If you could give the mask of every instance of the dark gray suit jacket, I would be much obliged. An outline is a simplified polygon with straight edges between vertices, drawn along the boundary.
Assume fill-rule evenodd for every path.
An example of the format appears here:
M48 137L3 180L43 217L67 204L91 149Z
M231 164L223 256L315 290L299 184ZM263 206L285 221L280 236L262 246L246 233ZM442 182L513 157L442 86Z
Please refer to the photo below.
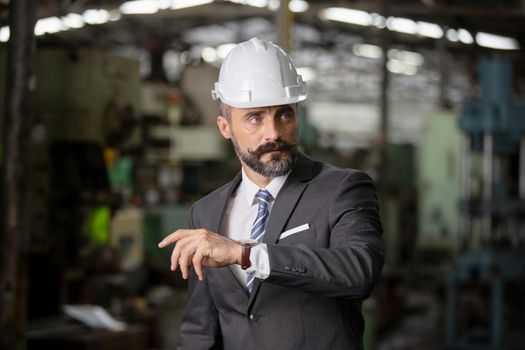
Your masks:
M350 169L340 169L314 161L300 154L289 177L275 200L263 240L267 243L271 270L269 277L263 281L256 279L251 297L247 295L229 267L205 269L205 281L199 282L192 270L189 286L188 302L180 332L179 349L203 349L254 350L309 349L314 350L361 349L364 325L360 304L370 293L379 276L384 260L381 236L382 230L373 180L365 173ZM240 173L234 180L195 203L190 211L190 226L218 232L228 200L241 181ZM307 223L310 229L289 236L280 240L280 233Z

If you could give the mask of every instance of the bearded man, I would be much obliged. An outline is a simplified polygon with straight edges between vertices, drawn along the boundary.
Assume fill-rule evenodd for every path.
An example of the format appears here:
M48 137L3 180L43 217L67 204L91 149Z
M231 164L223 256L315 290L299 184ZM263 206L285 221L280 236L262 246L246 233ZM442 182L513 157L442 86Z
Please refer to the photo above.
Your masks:
M218 129L224 137L231 140L242 169L233 180L195 203L190 210L190 229L177 229L158 244L162 248L175 243L171 259L171 270L180 269L183 277L190 279L187 305L180 330L179 349L275 349L362 349L364 325L361 309L362 301L369 296L380 274L384 259L381 224L374 184L369 175L354 169L340 169L311 159L299 152L297 144L298 122L297 104L306 99L306 85L298 74L290 57L276 44L255 38L236 46L224 60L212 96L220 101L221 114L217 119Z

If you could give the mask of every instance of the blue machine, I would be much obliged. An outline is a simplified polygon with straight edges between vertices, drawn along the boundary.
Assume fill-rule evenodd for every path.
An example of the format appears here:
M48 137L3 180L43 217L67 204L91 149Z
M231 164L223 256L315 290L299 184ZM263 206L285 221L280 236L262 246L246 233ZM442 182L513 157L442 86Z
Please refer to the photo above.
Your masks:
M512 329L516 325L508 324L508 313L525 306L522 297L507 301L508 286L523 288L525 279L525 104L514 104L512 96L512 67L510 62L500 59L483 60L478 66L481 94L478 100L465 103L459 125L464 134L461 179L461 199L460 208L462 213L461 234L461 244L463 252L459 257L457 270L449 274L447 280L447 348L452 349L485 349L496 350L525 348L525 337L523 333ZM481 327L472 327L467 320L472 317L467 314L472 308L465 307L466 302L475 305L473 294L484 302L486 321ZM482 171L481 188L475 188L472 153L482 153ZM481 249L475 250L472 245L473 232L476 228L475 222L481 222ZM515 302L519 303L509 308L504 306Z

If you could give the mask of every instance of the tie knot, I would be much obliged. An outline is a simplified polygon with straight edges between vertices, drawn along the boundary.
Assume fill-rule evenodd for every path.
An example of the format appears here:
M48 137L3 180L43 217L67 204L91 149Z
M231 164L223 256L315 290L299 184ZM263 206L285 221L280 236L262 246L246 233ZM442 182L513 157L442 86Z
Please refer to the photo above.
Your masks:
M270 201L274 199L273 198L270 192L265 189L261 189L257 192L256 197L259 201L266 202L264 203L269 204Z

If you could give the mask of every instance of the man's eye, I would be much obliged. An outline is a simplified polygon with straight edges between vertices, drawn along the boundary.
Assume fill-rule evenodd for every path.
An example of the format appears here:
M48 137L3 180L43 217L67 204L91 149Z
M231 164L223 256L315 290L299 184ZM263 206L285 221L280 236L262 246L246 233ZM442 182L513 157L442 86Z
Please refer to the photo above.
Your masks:
M261 117L257 115L254 115L249 117L248 121L253 124L258 123L261 121Z
M293 115L289 113L283 113L281 116L281 120L285 121L289 121L293 119Z

